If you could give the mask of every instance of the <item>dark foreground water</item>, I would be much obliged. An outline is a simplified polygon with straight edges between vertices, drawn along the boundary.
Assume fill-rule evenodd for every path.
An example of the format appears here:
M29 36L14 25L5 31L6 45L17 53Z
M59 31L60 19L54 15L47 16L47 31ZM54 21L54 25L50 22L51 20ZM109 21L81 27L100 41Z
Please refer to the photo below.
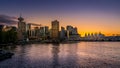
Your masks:
M0 68L120 68L120 42L79 42L79 43L61 44L55 45L57 44L35 44L11 46L4 47L0 48L1 49L5 49L9 51L14 52L15 54L12 58L8 59L5 60L0 62Z

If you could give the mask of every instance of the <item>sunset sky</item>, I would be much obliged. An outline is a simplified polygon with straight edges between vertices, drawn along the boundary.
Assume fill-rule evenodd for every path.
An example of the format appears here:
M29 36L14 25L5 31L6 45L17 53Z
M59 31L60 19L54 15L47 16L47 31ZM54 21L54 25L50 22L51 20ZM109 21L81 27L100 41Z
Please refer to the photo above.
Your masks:
M60 26L72 25L78 27L78 32L83 35L85 33L90 33L101 32L107 35L118 34L120 34L120 0L0 0L0 23L5 23L9 24L10 23L2 20L1 21L2 17L4 19L12 18L15 19L15 17L19 17L20 13L22 13L22 15L27 23L35 23L42 24L44 27L45 25L49 26L51 25L51 21L56 20L56 19L60 22ZM13 24L12 22L11 25ZM6 17L8 18L5 18Z

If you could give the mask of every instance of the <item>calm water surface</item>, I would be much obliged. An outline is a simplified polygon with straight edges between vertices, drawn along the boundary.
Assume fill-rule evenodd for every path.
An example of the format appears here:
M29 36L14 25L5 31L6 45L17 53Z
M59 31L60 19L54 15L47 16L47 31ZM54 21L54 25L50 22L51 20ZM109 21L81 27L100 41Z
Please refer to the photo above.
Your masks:
M79 43L61 44L32 44L22 45L12 46L0 47L0 49L4 49L12 52L16 54L11 58L0 62L0 68L120 68L120 42L79 42Z

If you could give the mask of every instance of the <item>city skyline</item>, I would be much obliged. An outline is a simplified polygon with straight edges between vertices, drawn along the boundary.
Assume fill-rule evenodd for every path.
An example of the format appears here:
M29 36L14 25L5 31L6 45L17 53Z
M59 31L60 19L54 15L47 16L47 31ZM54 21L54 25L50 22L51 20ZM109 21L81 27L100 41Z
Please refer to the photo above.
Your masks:
M105 34L105 35L120 34L119 28L120 30L119 24L120 26L120 19L119 21L120 15L120 10L119 5L120 7L120 1L118 0L97 0L99 1L91 0L71 0L50 0L52 1L46 0L15 0L7 1L9 0L5 0L0 2L0 6L1 10L0 14L0 18L4 17L6 17L5 15L12 17L12 19L16 19L18 16L19 18L19 14L22 13L22 15L25 19L26 22L31 23L35 23L49 26L50 28L50 22L53 20L58 19L56 20L60 21L60 25L65 27L67 25L72 25L77 27L78 29L79 34L84 35L86 33L90 33L101 32ZM7 22L5 21L3 21L1 22L1 18L0 20L0 23L5 23ZM13 18L14 16L15 18Z

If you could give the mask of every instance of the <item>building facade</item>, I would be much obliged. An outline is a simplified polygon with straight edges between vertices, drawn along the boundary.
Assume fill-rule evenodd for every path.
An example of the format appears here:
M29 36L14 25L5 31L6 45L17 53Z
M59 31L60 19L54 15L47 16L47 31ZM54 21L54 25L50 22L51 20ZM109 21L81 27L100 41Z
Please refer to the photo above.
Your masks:
M75 40L73 41L77 40L75 41L80 40L80 36L77 31L77 27L74 27L70 25L68 25L67 27L66 25L67 35L67 39L72 41Z
M54 41L55 40L59 39L59 21L55 20L56 21L52 21L51 24L51 37Z
M24 22L24 18L22 18L21 15L18 19L18 40L24 40L26 35L26 23Z
M66 31L64 27L61 27L60 35L60 39L61 41L65 40L66 36Z

